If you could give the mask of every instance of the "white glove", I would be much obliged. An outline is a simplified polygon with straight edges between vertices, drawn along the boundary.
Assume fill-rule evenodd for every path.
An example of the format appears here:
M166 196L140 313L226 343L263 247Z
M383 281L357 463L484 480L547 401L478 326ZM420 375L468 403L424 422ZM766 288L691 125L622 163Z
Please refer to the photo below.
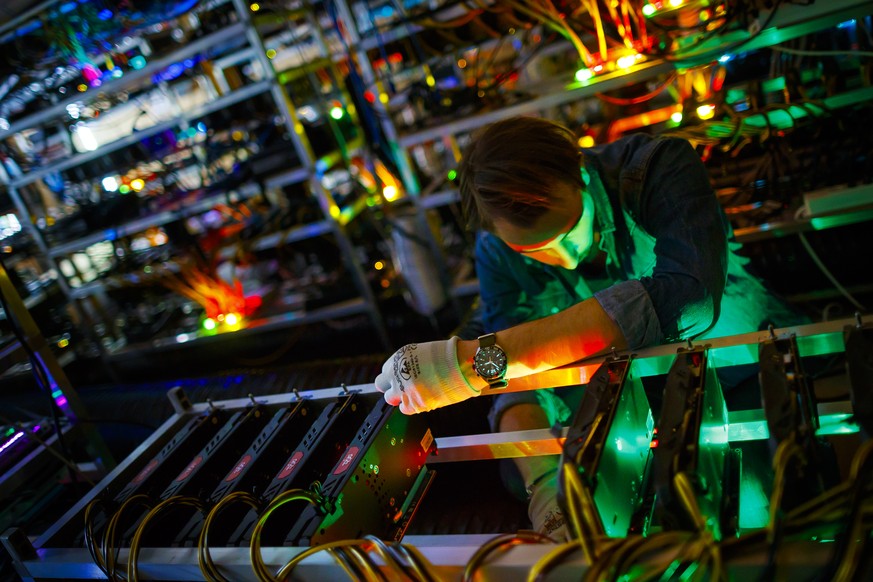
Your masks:
M459 402L478 395L480 391L473 389L460 370L457 360L456 349L458 337L453 337L449 340L407 345L399 349L383 364L382 371L375 379L376 388L383 392L386 402L395 406L399 404L400 411L405 414L414 414L431 410Z

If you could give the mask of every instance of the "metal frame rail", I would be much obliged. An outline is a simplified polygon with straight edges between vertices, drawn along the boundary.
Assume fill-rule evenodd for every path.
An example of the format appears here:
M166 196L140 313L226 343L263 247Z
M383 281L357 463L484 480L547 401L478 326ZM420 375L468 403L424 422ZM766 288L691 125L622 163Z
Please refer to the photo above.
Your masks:
M61 579L68 580L101 578L102 574L85 548L50 548L45 545L69 520L81 514L85 506L122 473L130 473L141 456L156 453L190 415L201 413L211 406L231 409L247 407L253 400L245 398L188 405L171 389L170 396L176 412L156 431L45 533L31 543L20 530L8 530L0 538L5 548L14 556L16 568L24 580ZM860 326L863 320L856 318L704 340L698 343L708 348L708 358L717 367L757 362L758 342L768 337L796 335L801 358L844 352L844 331L847 326ZM427 463L440 463L543 455L560 453L562 442L548 430L523 431L436 438L438 456L432 456ZM474 552L493 535L455 535L407 536L403 542L415 546L433 563L442 579L459 579ZM143 548L139 555L139 569L143 579L166 580L203 580L197 559L197 548ZM490 579L525 580L530 567L554 548L547 545L523 545L514 547L482 567L481 573ZM512 380L508 389L516 391L585 384L606 356L583 361L525 378ZM688 343L659 346L634 352L635 373L641 377L666 374L679 348L686 348ZM763 409L729 413L729 441L760 440L769 437ZM819 405L820 435L850 434L859 429L852 421L852 404L847 400ZM250 565L249 548L211 548L213 560L230 579L242 581L256 580ZM791 561L786 561L785 572L789 579L827 562L831 551L828 546L811 542L798 542ZM268 405L282 405L298 398L325 400L334 398L348 390L369 394L378 392L372 383L266 396L255 396L257 402ZM342 578L344 572L329 555L322 553L309 558L295 570L295 580L318 580ZM261 549L265 564L271 569L278 568L306 547L272 547ZM568 560L550 573L550 580L577 579L588 568L582 556ZM761 572L767 561L767 555L750 554L729 567L735 577ZM123 563L127 558L128 550L122 549L119 558Z

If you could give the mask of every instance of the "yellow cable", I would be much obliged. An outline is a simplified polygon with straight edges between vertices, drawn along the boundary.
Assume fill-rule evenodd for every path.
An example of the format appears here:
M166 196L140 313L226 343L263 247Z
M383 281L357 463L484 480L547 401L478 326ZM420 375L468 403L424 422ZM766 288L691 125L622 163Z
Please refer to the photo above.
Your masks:
M259 504L253 495L246 492L238 491L230 494L222 498L209 512L202 527L198 540L198 564L205 578L210 582L218 581L223 582L228 582L219 572L212 559L209 550L208 533L215 518L224 508L232 503L242 502L245 503L257 511L259 508Z
M262 582L276 582L277 580L267 568L263 561L260 549L260 539L263 528L271 514L279 507L295 500L305 500L312 504L317 503L317 497L315 493L301 489L293 489L284 492L275 498L265 509L259 518L253 531L250 547L250 556L253 569L257 578Z
M575 467L568 463L563 463L563 467L565 491L567 498L567 507L571 521L575 529L574 533L578 535L586 560L592 563L598 558L598 550L596 544L596 538L605 534L599 526L601 522L594 502L591 496L589 488L584 484L579 476Z
M130 497L123 502L115 512L110 520L104 533L103 547L102 547L104 563L106 567L111 580L117 580L115 573L115 556L113 551L113 547L115 543L115 530L119 521L126 509L135 503L142 502L148 508L150 508L150 501L149 497L143 494L139 494Z
M190 506L202 511L204 506L199 499L191 497L181 496L173 496L157 504L157 505L148 512L139 525L133 537L130 547L127 568L127 576L129 582L138 582L138 569L137 562L141 540L147 526L152 519L166 508L170 506Z
M376 580L376 574L375 567L367 558L366 553L361 551L356 545L347 547L333 548L326 550L335 560L349 577L353 581L361 579L361 575L350 567L346 560L351 562L364 573L363 578L367 580Z
M478 548L466 565L462 578L462 582L473 582L476 572L483 566L487 558L497 551L505 551L506 548L515 546L520 544L541 543L551 543L554 541L547 536L536 532L518 532L514 534L501 535L491 539Z
M93 523L91 515L94 509L100 501L98 498L94 498L85 506L84 519L85 523L84 532L86 546L95 564L109 577L109 573L106 567L105 561L99 550L94 534Z
M308 548L293 558L280 569L273 580L278 581L284 580L291 574L298 564L307 558L317 553L335 548L354 546L365 546L372 543L364 539L352 539L350 540L343 540L326 543ZM373 573L374 577L377 574Z
M419 573L420 578L425 582L438 582L441 578L435 571L435 566L415 547L411 545L400 544L400 548L409 556L410 563L415 571Z
M696 499L696 495L692 484L686 473L680 471L675 474L673 480L673 485L676 493L683 505L687 513L692 520L697 531L702 533L706 528L706 519L702 514Z
M596 0L586 0L585 3L587 4L589 13L592 17L595 25L600 55L603 62L608 62L608 54L606 42L606 37L603 26L600 11Z
M773 489L771 495L769 511L769 522L767 528L767 537L768 543L773 543L775 534L775 527L779 518L779 512L785 485L785 473L787 469L789 460L793 457L802 455L802 450L795 442L793 437L789 437L780 443L774 456L773 465L775 471Z
M848 546L844 557L833 580L852 580L859 561L859 552L862 544L858 541L862 536L863 516L865 512L861 510L857 515L851 517L851 524L847 533L848 539ZM863 486L857 484L857 480L862 478L861 471L868 458L873 450L873 441L866 441L854 456L850 471L850 482L857 487Z
M537 560L531 568L528 574L527 582L534 582L540 579L541 574L551 569L554 563L564 560L570 555L582 549L582 543L578 540L574 540L560 545ZM589 568L593 565L589 562Z

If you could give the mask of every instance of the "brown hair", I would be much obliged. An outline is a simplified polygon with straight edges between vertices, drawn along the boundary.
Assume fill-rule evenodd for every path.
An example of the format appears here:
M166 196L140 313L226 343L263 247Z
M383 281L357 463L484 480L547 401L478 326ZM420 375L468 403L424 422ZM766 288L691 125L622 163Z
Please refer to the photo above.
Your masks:
M492 124L475 136L460 165L459 176L461 202L468 228L491 230L495 218L520 227L529 225L545 213L553 204L552 192L557 186L566 185L579 189L584 188L580 172L581 155L572 130L553 122L533 117L515 117Z

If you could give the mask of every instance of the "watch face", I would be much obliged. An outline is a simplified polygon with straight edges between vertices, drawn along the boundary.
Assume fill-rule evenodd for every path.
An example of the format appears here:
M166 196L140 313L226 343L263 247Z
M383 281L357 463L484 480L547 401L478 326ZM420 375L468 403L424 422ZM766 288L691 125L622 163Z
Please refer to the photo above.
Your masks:
M474 364L476 372L485 379L498 378L505 374L507 366L507 361L506 356L502 349L496 346L490 346L479 349L474 357Z

